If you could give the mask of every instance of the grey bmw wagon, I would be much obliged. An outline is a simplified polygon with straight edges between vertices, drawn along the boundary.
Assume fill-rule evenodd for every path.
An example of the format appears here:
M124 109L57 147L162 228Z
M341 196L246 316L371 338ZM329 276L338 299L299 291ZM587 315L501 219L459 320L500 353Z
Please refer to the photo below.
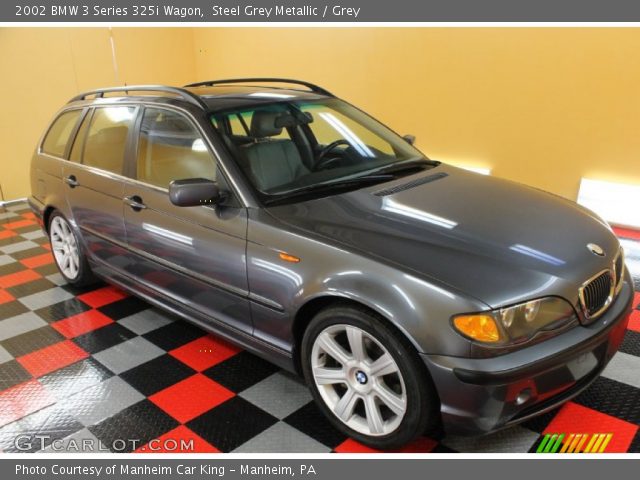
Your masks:
M605 221L573 202L513 182L471 173L428 158L414 147L412 136L401 137L359 109L306 81L268 78L205 81L184 87L138 86L106 88L78 95L61 109L42 138L32 159L30 205L49 237L57 266L67 283L83 286L100 278L211 331L280 366L303 375L320 409L334 426L363 443L378 448L394 448L429 430L442 427L447 434L482 434L517 423L548 410L578 394L599 375L620 345L631 309L633 289L620 244Z

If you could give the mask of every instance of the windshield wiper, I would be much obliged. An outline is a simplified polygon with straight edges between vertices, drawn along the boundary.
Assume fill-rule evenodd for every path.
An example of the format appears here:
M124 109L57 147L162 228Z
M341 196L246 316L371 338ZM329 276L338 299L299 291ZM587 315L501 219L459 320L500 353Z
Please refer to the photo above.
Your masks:
M439 162L422 158L417 159L415 158L400 162L396 162L376 169L367 174L366 177L384 174L394 175L396 174L428 167L434 167L440 164Z
M351 189L358 186L362 187L394 179L395 175L383 173L375 174L372 173L364 176L354 177L316 184L282 193L277 195L277 197L266 201L267 204L273 204L296 197L309 195L314 193L323 192L331 192L344 189Z

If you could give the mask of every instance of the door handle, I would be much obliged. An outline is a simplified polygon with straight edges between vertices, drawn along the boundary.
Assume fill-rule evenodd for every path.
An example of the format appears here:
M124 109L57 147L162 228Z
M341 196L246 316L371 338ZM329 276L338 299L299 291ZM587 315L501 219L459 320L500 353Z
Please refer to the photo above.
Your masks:
M129 206L132 210L137 211L139 211L147 208L147 207L143 202L141 198L137 195L132 195L134 196L125 197L123 200L125 204Z
M75 176L75 175L69 175L64 178L65 183L66 183L69 187L74 188L80 185Z

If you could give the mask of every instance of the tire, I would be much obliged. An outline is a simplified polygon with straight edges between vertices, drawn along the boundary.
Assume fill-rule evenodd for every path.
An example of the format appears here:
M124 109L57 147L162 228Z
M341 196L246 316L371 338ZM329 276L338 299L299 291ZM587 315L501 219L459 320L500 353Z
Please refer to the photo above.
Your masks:
M432 380L413 347L406 339L383 319L365 308L349 305L336 305L321 311L312 319L304 334L301 349L301 363L304 376L315 400L321 410L338 430L364 444L377 449L387 449L398 448L439 424L439 401Z
M49 218L48 231L51 248L55 263L60 273L68 284L77 287L83 287L97 282L97 279L92 272L81 243L66 218L59 211L54 210Z

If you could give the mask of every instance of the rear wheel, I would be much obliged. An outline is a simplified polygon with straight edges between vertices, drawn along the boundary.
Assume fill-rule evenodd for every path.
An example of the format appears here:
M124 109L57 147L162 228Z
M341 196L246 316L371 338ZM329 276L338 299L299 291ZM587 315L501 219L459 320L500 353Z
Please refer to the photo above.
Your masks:
M320 312L311 322L304 335L302 349L302 365L304 374L314 397L321 409L333 424L344 433L369 446L384 449L398 447L421 434L438 419L437 398L430 379L413 348L404 338L382 320L367 310L351 306L336 306Z
M49 238L54 259L60 273L67 282L75 286L82 286L94 283L96 279L91 270L80 243L66 218L59 211L54 211L51 216L49 222Z

